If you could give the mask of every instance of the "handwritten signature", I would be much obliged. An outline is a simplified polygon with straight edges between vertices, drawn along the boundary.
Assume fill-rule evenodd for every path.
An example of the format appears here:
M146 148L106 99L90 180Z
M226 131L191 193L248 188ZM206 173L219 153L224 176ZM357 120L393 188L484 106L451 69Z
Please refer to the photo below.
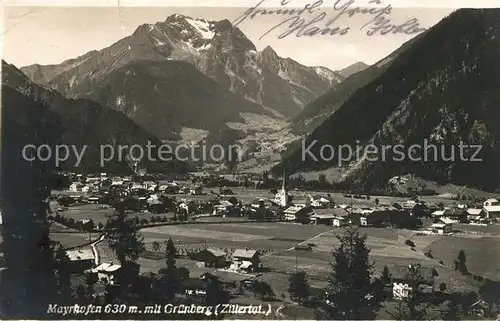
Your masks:
M338 35L342 36L348 34L352 26L337 26L335 25L341 17L353 18L356 15L363 15L369 17L369 21L361 26L359 30L366 30L366 36L394 34L405 34L409 35L423 32L428 29L421 27L417 18L412 18L401 24L393 23L390 17L393 7L389 4L384 7L372 8L363 8L355 5L355 0L336 0L333 6L332 11L327 13L321 10L323 5L323 1L319 0L305 5L301 8L282 8L290 2L287 0L281 0L281 8L276 9L262 8L261 5L267 0L262 0L256 5L248 9L232 23L237 26L247 19L251 20L258 16L270 15L279 16L288 16L287 18L274 26L262 34L259 40L277 29L287 29L276 37L282 39L292 35L299 37L308 36L310 37L315 36ZM370 3L381 5L383 0L371 0Z

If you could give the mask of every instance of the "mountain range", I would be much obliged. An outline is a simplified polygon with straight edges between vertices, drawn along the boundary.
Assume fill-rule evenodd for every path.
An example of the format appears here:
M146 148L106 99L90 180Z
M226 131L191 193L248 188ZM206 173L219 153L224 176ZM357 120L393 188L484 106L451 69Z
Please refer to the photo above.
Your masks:
M4 139L12 139L23 136L23 132L28 132L28 128L33 126L32 121L41 122L35 116L43 114L45 118L50 120L38 135L50 137L54 133L58 133L58 143L73 146L80 150L86 145L88 147L79 166L75 168L76 160L73 153L67 161L62 162L61 169L83 172L100 172L104 170L100 167L100 145L112 145L117 150L120 145L132 145L137 144L145 147L148 141L157 146L162 143L159 139L135 123L124 114L87 99L68 99L56 91L41 85L36 84L29 79L18 69L2 60L2 103L5 127ZM186 164L177 161L155 162L148 162L146 159L143 165L151 170L163 172L184 172L187 168ZM117 155L106 164L106 171L112 173L131 173L134 166L133 162L125 157L119 160Z
M261 117L281 123L299 114L306 105L335 85L343 81L345 77L324 67L307 67L289 58L282 58L269 46L260 51L242 32L227 20L217 21L208 21L175 14L160 23L140 25L134 33L101 50L89 52L75 59L68 60L58 65L33 65L20 68L28 77L39 84L47 86L69 97L89 99L119 111L162 140L179 141L196 132L199 139L209 136L213 140L217 141L221 132L229 132L236 136L235 130L226 124L246 124L256 117Z
M499 104L500 62L498 58L500 51L500 9L462 9L455 12L402 48L385 63L384 70L373 78L368 77L361 86L347 97L326 120L307 137L306 146L315 141L311 154L318 156L323 145L340 146L345 144L352 146L373 144L377 146L402 144L407 148L415 143L421 145L427 139L429 144L445 148L445 156L450 157L453 146L457 149L454 159L449 161L438 156L437 161L430 160L412 161L408 156L402 161L396 161L389 155L385 161L380 157L375 161L362 157L344 165L345 171L340 180L352 188L368 189L386 184L390 177L402 174L411 173L423 178L443 183L450 182L491 190L499 186L500 178L498 163L500 156L499 142L500 132L498 124L500 120ZM279 174L285 166L289 172L304 172L334 169L338 161L337 156L331 160L306 158L303 162L302 149L298 149L272 170ZM462 142L467 145L481 145L480 162L461 160L458 155L458 146ZM330 110L337 100L334 90L314 102L318 109ZM420 149L413 157L422 157L424 152ZM466 150L465 158L472 157L472 150Z
M354 92L368 84L382 74L392 63L397 56L411 46L419 37L419 35L404 44L389 55L373 65L369 66L361 62L356 63L345 68L339 71L339 74L346 75L346 78L341 83L337 84L325 93L309 104L301 111L301 113L292 119L290 127L291 132L298 135L303 135L312 131L341 107Z
M500 184L500 173L496 165L500 159L497 102L496 86L499 80L500 65L497 61L500 10L494 9L475 10L464 9L455 12L427 31L415 37L372 66L359 62L336 72L320 66L304 66L289 58L282 58L269 46L259 51L247 37L227 20L210 21L172 14L163 22L141 25L130 35L105 48L56 65L32 65L20 69L30 78L18 76L4 82L25 96L41 100L66 123L76 124L79 120L75 112L68 114L63 106L67 104L80 113L87 114L87 106L93 106L94 113L119 121L121 133L131 133L124 140L184 141L205 139L211 143L240 141L248 144L248 155L255 157L259 144L270 142L278 147L270 152L270 160L277 153L284 157L283 161L272 169L279 176L285 166L289 173L338 170L338 159L324 160L302 159L301 136L306 138L306 146L315 141L311 154L320 155L321 146L360 145L392 146L403 143L406 147L424 142L447 148L446 152L460 143L482 146L482 162L456 160L416 161L407 158L401 161L389 159L368 160L365 156L343 164L339 181L350 188L369 189L385 185L391 177L409 173L441 183L449 182L493 190ZM103 142L117 136L118 126L105 129L89 121L84 124ZM65 135L67 141L88 139L72 127ZM26 88L11 82L15 78L35 89L36 95ZM12 73L23 74L15 68Z

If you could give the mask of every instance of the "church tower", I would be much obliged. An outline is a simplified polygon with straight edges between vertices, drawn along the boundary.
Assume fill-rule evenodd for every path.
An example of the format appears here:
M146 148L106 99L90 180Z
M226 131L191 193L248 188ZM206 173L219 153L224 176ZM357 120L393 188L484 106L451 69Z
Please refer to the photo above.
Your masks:
M287 180L286 169L284 169L283 176L282 188L280 192L280 205L284 207L288 205L289 200L287 188Z

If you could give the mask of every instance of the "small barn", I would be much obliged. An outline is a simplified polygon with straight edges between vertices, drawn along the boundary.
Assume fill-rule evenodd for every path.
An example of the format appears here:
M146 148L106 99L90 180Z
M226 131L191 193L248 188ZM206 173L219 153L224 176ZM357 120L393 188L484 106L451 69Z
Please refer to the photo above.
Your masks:
M86 270L90 269L94 267L96 263L96 259L93 250L89 245L85 247L75 248L66 250L66 254L70 261L69 265L70 269L73 273L82 273Z
M254 272L260 269L261 265L259 252L257 250L241 249L236 249L232 256L233 259L232 268L238 270L242 270L248 272Z
M226 252L223 251L219 249L209 248L207 248L195 254L194 259L199 262L203 262L206 268L207 267L221 268L226 266Z

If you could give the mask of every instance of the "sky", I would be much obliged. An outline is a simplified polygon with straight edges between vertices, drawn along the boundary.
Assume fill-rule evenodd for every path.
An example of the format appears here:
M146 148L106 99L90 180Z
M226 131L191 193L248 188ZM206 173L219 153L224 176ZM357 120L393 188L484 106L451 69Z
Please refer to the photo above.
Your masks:
M74 58L92 50L98 50L109 46L120 39L129 35L141 24L162 21L174 13L210 20L235 20L244 13L247 7L69 7L47 7L7 6L4 10L3 57L6 61L20 67L32 64L57 64L67 59ZM238 26L260 51L269 44L281 57L289 57L305 65L312 66L324 66L336 71L359 61L372 64L385 57L415 35L396 34L367 36L366 30L362 31L359 27L373 19L368 15L358 14L350 17L345 14L329 26L350 27L349 33L343 36L322 35L311 37L299 37L291 36L281 39L277 37L287 29L284 25L258 40L266 32L289 17L274 15L256 16L252 19L245 20ZM418 19L419 26L428 29L454 10L450 8L394 8L388 17L395 24L401 24L412 18ZM340 13L330 7L322 6L320 10L327 14L327 19ZM303 17L308 21L317 15L306 13ZM316 25L323 28L325 23L319 21Z

